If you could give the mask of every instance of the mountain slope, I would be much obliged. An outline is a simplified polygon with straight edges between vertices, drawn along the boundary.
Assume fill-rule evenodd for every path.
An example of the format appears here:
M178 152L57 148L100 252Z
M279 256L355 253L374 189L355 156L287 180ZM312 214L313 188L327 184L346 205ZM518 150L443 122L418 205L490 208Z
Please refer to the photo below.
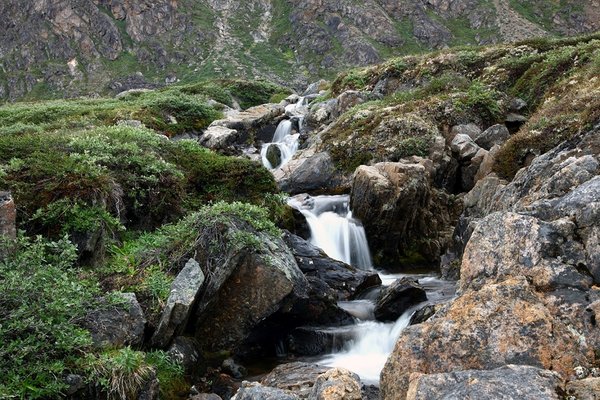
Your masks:
M375 63L389 56L460 44L478 44L517 40L542 35L569 35L597 30L600 26L600 5L592 0L531 1L511 0L426 0L415 1L369 0L362 2L350 0L253 0L244 2L237 0L70 0L5 0L0 5L0 82L0 99L51 97L92 92L119 91L127 88L160 84L178 79L187 80L198 77L262 77L299 87L313 78L330 75L343 67Z

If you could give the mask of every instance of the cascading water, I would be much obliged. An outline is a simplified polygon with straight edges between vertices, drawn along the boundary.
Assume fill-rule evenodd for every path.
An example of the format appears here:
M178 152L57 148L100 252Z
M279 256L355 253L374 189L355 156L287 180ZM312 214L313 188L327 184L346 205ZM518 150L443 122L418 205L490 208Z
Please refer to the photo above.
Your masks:
M286 115L291 118L281 121L277 127L271 143L266 143L262 146L261 153L262 162L265 167L269 169L274 169L282 166L289 162L297 151L299 146L299 133L292 134L293 120L297 120L298 132L302 132L304 124L304 117L308 111L305 102L305 98L301 97L296 103L286 106L285 111ZM269 160L269 148L274 145L279 152L279 156ZM276 158L280 158L278 164L274 166L271 161Z
M411 317L416 308L409 309L394 323L385 323L374 321L373 311L375 306L373 298L340 302L337 304L356 318L358 322L355 326L341 328L347 337L349 329L352 339L343 348L316 361L320 364L331 367L344 367L358 374L365 383L378 384L380 373L400 334L409 325ZM297 197L289 199L289 204L300 211L305 216L311 232L311 242L322 249L330 257L363 269L372 269L371 259L364 229L359 221L352 218L348 196L323 196L311 197ZM428 276L419 276L419 281L427 291L429 302L436 303L454 295L453 284ZM386 275L380 274L383 284L388 285L406 275Z
M279 124L274 134L273 142L264 144L261 150L261 157L264 166L269 169L273 169L281 166L287 163L291 159L298 149L298 144L299 134L292 134L292 122L289 120L282 120ZM270 146L275 146L279 149L280 157L279 165L273 165L269 160L268 152Z
M349 196L344 195L340 196L326 196L308 197L302 200L295 198L290 199L290 205L300 211L305 217L311 231L311 243L320 248L330 257L362 269L372 269L372 262L364 228L358 221L352 218L352 214L349 208Z

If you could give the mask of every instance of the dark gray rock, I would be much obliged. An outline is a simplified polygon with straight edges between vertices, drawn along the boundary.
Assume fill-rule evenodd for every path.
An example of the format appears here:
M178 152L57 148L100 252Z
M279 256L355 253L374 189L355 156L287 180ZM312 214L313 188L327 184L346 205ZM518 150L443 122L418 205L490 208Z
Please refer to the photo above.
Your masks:
M405 278L397 280L391 285L383 290L377 300L374 311L375 318L380 321L388 322L395 321L406 311L412 306L427 300L427 296L424 289L416 281Z
M120 348L126 346L139 346L143 342L146 319L134 293L119 293L118 295L122 300L122 304L113 305L108 303L108 299L101 299L99 309L88 314L83 322L83 326L90 331L94 345L98 348Z
M505 125L501 124L497 124L490 127L474 138L475 143L484 149L489 150L495 145L502 145L510 136L509 130Z
M169 357L182 365L187 375L199 375L203 373L205 362L200 352L199 352L197 343L193 337L177 336L173 341L168 350Z
M270 144L268 148L267 147L266 157L269 162L273 168L277 168L281 163L282 159L282 155L281 150L279 146L274 144Z
M316 194L330 192L338 192L347 184L336 169L329 154L325 152L315 154L304 157L300 152L296 157L281 168L277 169L273 173L278 184L281 190L291 194L306 193Z
M434 314L435 316L436 309L435 305L430 304L423 307L417 310L411 317L409 325L413 325L422 323L430 319Z
M185 327L190 316L191 310L199 294L205 279L204 274L199 265L194 259L190 259L173 282L171 286L171 291L162 314L160 321L154 334L151 340L152 345L159 347L164 347L168 345L174 335L180 333Z
M454 138L451 143L451 147L452 151L456 154L460 161L467 161L471 159L476 155L480 148L474 141L471 137L465 134L457 134Z
M221 366L221 370L225 373L231 376L236 379L240 379L247 376L247 372L246 368L238 364L232 358L228 358L223 361Z
M371 287L382 284L377 272L361 270L339 261L330 258L321 250L307 241L289 232L284 234L284 239L292 251L299 267L306 276L315 277L327 283L335 292L338 300L346 300L350 299L355 295Z
M488 371L482 370L470 370L440 374L420 375L412 379L406 396L406 400L430 400L473 399L490 400L495 399L518 400L557 400L561 399L556 389L562 387L559 375L551 371L529 366L506 365L508 366Z

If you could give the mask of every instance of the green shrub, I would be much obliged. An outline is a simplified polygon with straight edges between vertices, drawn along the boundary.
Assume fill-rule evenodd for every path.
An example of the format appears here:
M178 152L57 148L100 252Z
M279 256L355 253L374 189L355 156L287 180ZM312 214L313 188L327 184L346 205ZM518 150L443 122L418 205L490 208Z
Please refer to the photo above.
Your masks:
M233 97L239 101L239 105L244 109L248 108L269 102L274 95L287 95L292 94L290 90L269 82L265 81L228 80L216 81L229 91Z
M98 287L90 282L81 280L73 266L76 256L76 248L66 239L50 242L41 238L29 239L22 237L7 257L0 261L0 371L0 397L41 398L57 398L66 386L62 380L65 373L76 369L77 359L91 344L91 335L76 324L93 304L93 299L98 293ZM8 244L4 243L2 253L7 254Z
M455 104L458 110L464 110L468 109L479 115L486 121L490 123L495 123L501 118L503 112L499 102L500 97L498 92L493 89L487 87L479 81L474 81L465 94L458 98Z

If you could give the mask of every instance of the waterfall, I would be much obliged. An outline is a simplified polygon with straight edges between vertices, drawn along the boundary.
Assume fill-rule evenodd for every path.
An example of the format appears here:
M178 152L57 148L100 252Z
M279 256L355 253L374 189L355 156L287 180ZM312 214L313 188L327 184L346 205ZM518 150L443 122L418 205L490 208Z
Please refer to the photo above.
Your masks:
M301 97L297 103L286 106L285 111L286 115L291 118L281 121L277 127L273 137L272 142L264 144L261 149L261 157L263 165L269 169L279 168L289 162L297 151L299 146L299 133L293 134L292 129L293 124L291 119L298 120L298 132L302 132L304 128L304 117L308 111L305 98ZM269 148L274 145L279 153L280 162L276 165L272 165L268 158Z
M393 350L397 340L403 330L409 325L411 317L415 310L411 309L406 312L394 323L384 323L373 321L363 321L356 325L354 329L356 339L348 342L342 351L326 356L318 362L329 367L341 367L346 368L358 374L365 383L374 384L379 383L379 375L383 368L388 357Z
M301 200L296 198L290 199L289 204L300 211L305 217L311 232L311 243L320 248L330 257L362 269L372 269L372 262L364 228L359 221L352 218L352 214L349 208L349 195L327 196L308 197Z

